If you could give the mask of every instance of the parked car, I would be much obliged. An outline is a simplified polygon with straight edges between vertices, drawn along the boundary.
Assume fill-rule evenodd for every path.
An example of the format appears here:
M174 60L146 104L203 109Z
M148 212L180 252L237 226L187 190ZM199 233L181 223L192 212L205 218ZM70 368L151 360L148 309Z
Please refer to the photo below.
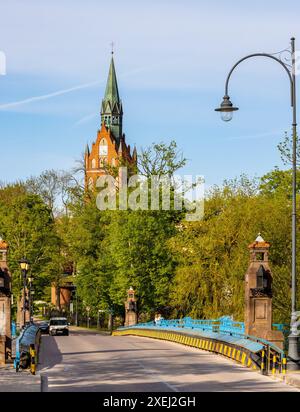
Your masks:
M62 334L65 335L69 336L69 324L67 320L67 318L61 317L52 317L54 318L50 318L49 325L49 334L52 335Z
M41 331L41 333L43 333L48 334L49 332L49 322L45 321L44 321L40 323L39 324L38 326Z

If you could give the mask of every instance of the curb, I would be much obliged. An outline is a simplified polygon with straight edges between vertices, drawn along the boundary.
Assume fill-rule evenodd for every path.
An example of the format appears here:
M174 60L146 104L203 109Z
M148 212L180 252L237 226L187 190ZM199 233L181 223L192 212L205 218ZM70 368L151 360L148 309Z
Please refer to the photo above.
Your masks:
M300 373L299 376L295 376L294 374L290 374L288 373L284 376L278 376L276 377L285 383L291 386L292 386L296 387L300 389Z
M126 329L128 330L120 331L116 330L111 334L114 336L131 335L151 338L169 341L215 353L231 359L253 370L259 370L259 367L251 357L251 353L243 348L220 341L202 337L196 337L181 333L176 332L145 330L147 329Z

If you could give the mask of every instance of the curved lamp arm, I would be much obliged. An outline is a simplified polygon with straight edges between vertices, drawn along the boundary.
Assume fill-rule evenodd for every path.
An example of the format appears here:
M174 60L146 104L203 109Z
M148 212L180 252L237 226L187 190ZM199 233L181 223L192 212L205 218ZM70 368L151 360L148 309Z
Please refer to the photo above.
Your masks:
M232 68L230 71L226 80L225 89L225 96L228 96L228 89L229 81L233 72L238 65L242 62L250 58L255 57L267 57L272 59L276 61L284 68L287 73L289 77L291 89L291 105L293 108L294 102L293 79L289 69L288 68L281 60L269 54L265 53L257 53L246 56L238 61Z

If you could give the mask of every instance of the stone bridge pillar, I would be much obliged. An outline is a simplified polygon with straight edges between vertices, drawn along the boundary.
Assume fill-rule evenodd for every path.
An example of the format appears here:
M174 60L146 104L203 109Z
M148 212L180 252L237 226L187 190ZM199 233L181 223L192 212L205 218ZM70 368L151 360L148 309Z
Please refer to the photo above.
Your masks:
M137 300L135 297L135 292L131 286L127 293L127 299L125 303L125 326L131 326L137 324Z
M251 335L265 339L275 344L281 348L283 347L283 335L281 332L272 330L272 284L273 278L269 264L268 258L269 254L270 243L266 242L259 234L255 241L248 246L250 253L250 263L245 276L245 333Z
M7 258L8 244L0 238L0 363L4 364L8 359L11 359L11 276L8 269L7 264Z

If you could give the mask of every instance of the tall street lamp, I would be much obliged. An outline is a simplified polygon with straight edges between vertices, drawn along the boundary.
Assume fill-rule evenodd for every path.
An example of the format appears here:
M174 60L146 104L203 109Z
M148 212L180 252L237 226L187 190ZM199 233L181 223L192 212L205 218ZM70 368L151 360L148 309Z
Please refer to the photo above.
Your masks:
M29 287L28 296L29 294L29 311L30 323L34 323L32 322L33 308L33 299L32 299L34 292L32 289L32 285L33 279L30 275L30 277L28 277Z
M29 264L28 260L24 257L19 262L22 274L23 280L23 327L25 327L26 323L26 281L27 273L29 269Z
M296 182L296 174L297 168L296 164L297 150L297 132L296 109L296 69L295 46L295 40L294 36L291 40L291 47L278 53L270 54L264 53L257 53L248 55L239 60L232 68L229 73L225 85L225 94L222 102L219 108L215 109L216 111L220 112L222 120L227 121L232 120L233 112L238 110L238 108L234 107L230 99L228 91L229 81L233 72L237 66L245 60L255 57L266 57L272 59L277 62L283 67L287 74L289 79L291 99L292 115L293 145L292 164L292 175L293 179L292 186L292 268L291 272L292 282L292 286L291 323L291 327L288 344L289 369L297 369L300 367L299 363L300 359L298 345L299 337L297 329L296 294ZM281 54L284 52L288 52L291 57L291 65L281 60ZM274 55L280 55L277 57Z

